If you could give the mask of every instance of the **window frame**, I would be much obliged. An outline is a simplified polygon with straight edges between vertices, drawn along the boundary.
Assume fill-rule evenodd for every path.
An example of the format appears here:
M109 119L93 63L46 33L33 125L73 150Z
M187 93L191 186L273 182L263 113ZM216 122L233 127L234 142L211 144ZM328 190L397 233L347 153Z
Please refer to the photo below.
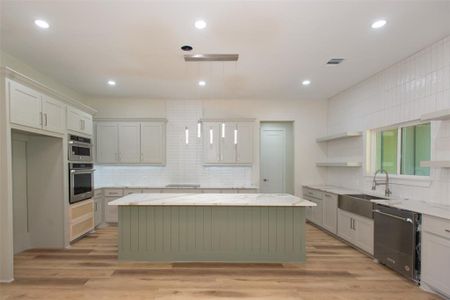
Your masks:
M379 128L368 131L368 141L369 145L368 150L366 154L370 158L366 162L368 165L366 169L366 175L371 176L378 170L377 161L377 144L376 146L377 133L384 131L397 129L397 165L395 174L389 174L389 176L394 178L424 180L430 179L431 175L431 171L429 175L409 175L401 174L402 147L402 129L408 127L427 124L430 124L430 134L431 136L432 125L430 121L422 122L418 121L416 122L404 123L404 124ZM430 140L430 156L432 151L432 144Z

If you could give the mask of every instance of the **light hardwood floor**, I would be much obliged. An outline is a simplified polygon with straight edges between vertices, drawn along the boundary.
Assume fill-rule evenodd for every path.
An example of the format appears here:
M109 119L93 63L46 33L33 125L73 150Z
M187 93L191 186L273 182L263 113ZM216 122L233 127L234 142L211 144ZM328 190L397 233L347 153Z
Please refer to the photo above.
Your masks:
M48 300L79 299L109 300L114 299L128 300L153 299L241 299L245 298L258 299L313 299L317 300L376 299L439 299L438 297L424 292L414 285L386 268L371 261L371 259L314 227L307 225L307 262L303 264L235 264L229 265L217 263L165 263L121 262L117 261L117 227L105 227L75 243L71 249L65 250L33 249L15 256L15 280L12 284L0 284L0 299L44 299Z

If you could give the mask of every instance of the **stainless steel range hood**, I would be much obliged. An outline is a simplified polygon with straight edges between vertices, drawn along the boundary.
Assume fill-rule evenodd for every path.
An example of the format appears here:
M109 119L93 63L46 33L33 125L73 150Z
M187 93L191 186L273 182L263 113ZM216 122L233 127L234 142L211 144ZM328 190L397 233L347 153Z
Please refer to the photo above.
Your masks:
M186 54L188 55L184 55L184 60L187 62L193 62L212 61L237 61L239 57L239 54Z

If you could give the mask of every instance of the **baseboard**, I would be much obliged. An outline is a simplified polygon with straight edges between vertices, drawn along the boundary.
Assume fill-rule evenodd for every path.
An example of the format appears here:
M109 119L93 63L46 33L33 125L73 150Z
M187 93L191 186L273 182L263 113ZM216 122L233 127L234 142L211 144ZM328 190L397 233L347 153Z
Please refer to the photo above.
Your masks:
M0 280L0 283L12 283L14 280L14 278L7 280Z

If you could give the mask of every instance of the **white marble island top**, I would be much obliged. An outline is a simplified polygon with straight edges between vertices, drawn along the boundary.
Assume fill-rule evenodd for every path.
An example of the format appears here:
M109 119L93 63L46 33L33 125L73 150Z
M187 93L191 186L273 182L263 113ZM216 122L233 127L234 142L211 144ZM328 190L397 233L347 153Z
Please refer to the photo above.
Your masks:
M296 206L301 207L307 207L316 206L316 204L301 198L288 194L234 194L221 193L219 194L210 193L212 194L191 194L193 193L183 194L174 193L170 194L150 193L144 193L140 194L131 194L115 200L108 203L108 205L117 206L265 206L288 207Z

